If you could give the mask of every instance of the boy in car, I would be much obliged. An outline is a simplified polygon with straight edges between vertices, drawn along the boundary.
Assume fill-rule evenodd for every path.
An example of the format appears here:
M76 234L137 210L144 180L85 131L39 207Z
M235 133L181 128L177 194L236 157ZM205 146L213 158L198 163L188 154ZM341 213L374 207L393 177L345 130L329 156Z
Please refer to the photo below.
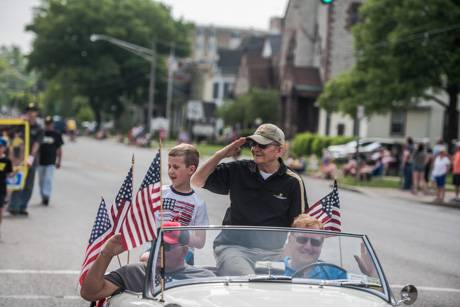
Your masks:
M198 167L199 159L199 153L193 145L184 143L176 146L171 149L168 154L168 175L171 181L171 185L165 185L162 187L163 203L163 208L162 212L156 210L155 215L159 225L164 222L169 221L179 222L182 226L196 226L209 224L207 210L205 203L191 187L190 180ZM205 242L205 233L202 231L195 231L191 234L189 246L193 248L202 248ZM190 250L186 257L186 262L193 265L193 252ZM148 258L148 252L141 256L141 261L146 261Z

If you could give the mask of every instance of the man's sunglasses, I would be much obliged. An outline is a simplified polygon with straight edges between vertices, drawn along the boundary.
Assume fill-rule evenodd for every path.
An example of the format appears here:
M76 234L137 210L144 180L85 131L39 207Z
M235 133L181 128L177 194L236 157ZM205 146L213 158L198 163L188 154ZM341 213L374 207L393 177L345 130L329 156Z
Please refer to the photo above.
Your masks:
M297 243L303 245L309 242L310 240L310 244L314 247L318 247L322 245L323 241L322 239L311 238L307 237L297 236L295 240L296 240Z
M271 145L279 145L275 142L267 144L261 144L256 142L252 140L248 140L250 141L247 141L248 147L256 147L256 146L260 148L261 149L265 149Z

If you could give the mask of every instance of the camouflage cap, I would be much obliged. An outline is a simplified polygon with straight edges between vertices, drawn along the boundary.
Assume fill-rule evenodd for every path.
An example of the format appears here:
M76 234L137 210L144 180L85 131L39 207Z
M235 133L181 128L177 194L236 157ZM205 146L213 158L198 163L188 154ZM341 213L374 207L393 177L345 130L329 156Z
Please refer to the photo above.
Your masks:
M251 139L256 142L263 145L267 145L274 142L278 143L280 145L284 145L285 141L285 136L283 132L280 128L273 124L261 124L256 130L253 135L248 136L249 139Z

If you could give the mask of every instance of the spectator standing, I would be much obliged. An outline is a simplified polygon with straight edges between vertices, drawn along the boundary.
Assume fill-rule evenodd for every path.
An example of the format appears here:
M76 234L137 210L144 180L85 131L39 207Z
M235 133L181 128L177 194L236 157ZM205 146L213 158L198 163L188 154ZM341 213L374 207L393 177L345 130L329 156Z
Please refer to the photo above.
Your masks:
M439 153L435 159L432 174L435 180L437 186L436 197L434 201L436 203L443 203L445 194L445 182L446 178L451 162L447 155L445 147L441 147Z
M3 214L3 207L5 203L7 192L7 184L6 180L8 175L13 171L12 167L12 163L10 159L6 156L5 151L6 153L7 144L6 140L0 137L0 226L1 226Z
M459 198L460 190L460 142L457 142L456 146L456 150L453 159L453 184L455 187L455 201L460 202L460 196Z
M427 191L429 189L431 189L431 181L432 183L431 176L431 172L434 160L433 152L431 148L429 147L427 148L426 157L426 161L425 166L424 177L426 184Z
M403 181L403 189L406 190L411 190L412 186L412 175L413 165L412 154L414 150L414 146L412 137L407 137L405 147L403 153L402 161Z
M77 129L77 125L75 119L71 118L68 118L66 122L66 131L70 138L70 139L72 142L75 141L76 137Z
M418 143L417 148L413 153L413 158L412 156L413 164L413 175L412 190L413 194L417 194L419 188L423 189L424 191L425 187L424 180L424 175L425 167L427 160L427 156L425 151L425 147L423 143Z
M39 178L40 193L42 200L42 204L46 206L49 204L50 196L51 196L53 179L55 169L61 168L63 139L60 133L54 129L54 124L51 116L47 116L45 119L45 129L43 138L39 150L39 164L38 168Z
M38 153L39 147L43 137L43 128L37 123L38 109L35 103L30 103L27 107L25 117L29 124L29 148L30 152L27 161L27 165L28 169L23 189L22 190L14 191L11 196L11 202L8 211L13 215L21 215L28 216L27 207L33 192L34 183L37 161L36 157Z
M434 158L436 158L440 152L440 151L444 146L445 148L445 146L444 142L442 138L438 139L436 143L433 147L433 154Z

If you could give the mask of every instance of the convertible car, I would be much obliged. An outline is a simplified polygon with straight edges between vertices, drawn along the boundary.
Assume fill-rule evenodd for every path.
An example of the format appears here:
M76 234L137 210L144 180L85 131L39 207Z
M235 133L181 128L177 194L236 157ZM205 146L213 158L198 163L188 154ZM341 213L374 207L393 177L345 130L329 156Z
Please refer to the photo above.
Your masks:
M185 307L198 306L202 307L261 306L267 307L272 306L397 306L401 304L412 304L417 298L417 290L412 284L402 288L399 299L394 297L379 261L368 238L364 235L304 229L261 227L210 226L208 227L186 227L164 228L159 231L157 241L152 246L145 279L143 293L122 292L109 298L107 302L112 307L144 306ZM206 239L203 248L193 248L189 246L197 246L195 238L203 238L204 234Z

